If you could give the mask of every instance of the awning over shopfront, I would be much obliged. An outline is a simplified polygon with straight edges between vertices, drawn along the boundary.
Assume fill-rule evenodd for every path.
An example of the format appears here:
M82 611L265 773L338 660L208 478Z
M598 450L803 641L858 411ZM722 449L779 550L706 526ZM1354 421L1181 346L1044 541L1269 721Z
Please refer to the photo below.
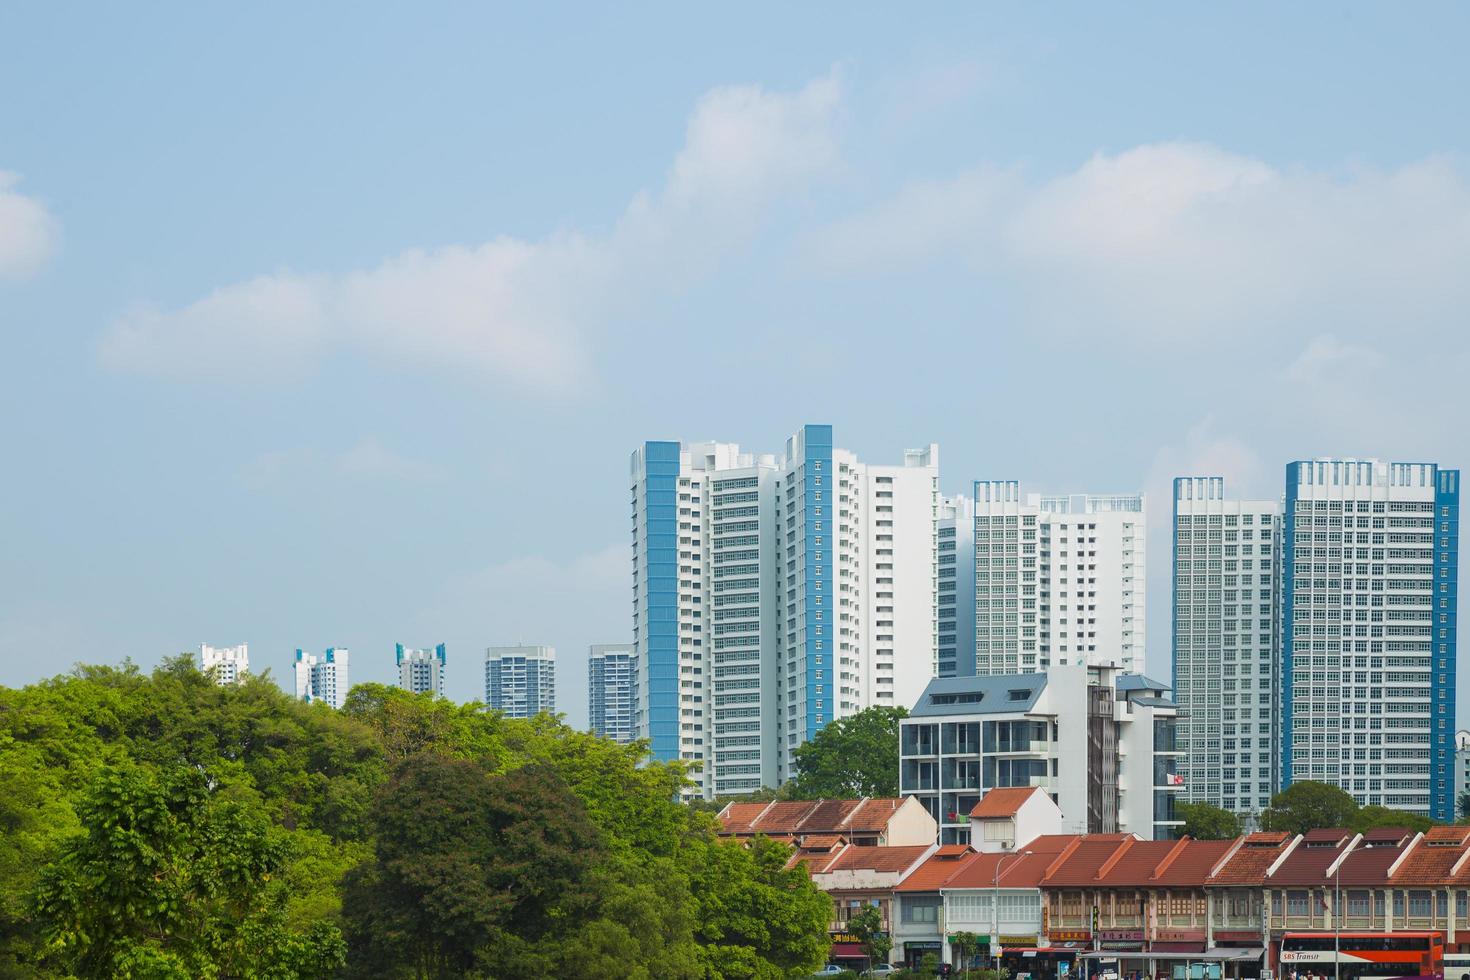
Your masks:
M1110 950L1092 951L1081 954L1081 958L1091 960L1135 959L1170 960L1185 960L1197 962L1227 962L1256 960L1265 954L1264 948L1218 948L1193 952L1162 950L1158 949L1142 951ZM1193 945L1191 944L1156 944L1160 945Z
M829 956L834 958L838 957L845 958L866 958L867 954L863 946L857 943L833 943L830 950Z

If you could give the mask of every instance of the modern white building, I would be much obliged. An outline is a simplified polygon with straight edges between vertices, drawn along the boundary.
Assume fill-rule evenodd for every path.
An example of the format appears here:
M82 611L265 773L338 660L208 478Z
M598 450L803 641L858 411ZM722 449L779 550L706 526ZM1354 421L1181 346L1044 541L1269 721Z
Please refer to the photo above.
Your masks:
M1146 503L1144 494L1100 495L1022 495L1017 480L993 480L974 483L975 624L976 673L1034 672L1055 665L1085 663L1139 670L1145 662Z
M988 789L1012 787L1043 789L1063 812L1063 831L1081 833L1132 832L1146 838L1173 838L1182 824L1173 813L1180 787L1175 731L1176 710L1165 685L1112 668L1075 664L1053 666L1047 672L934 679L900 725L900 793L917 797L940 824L940 844L970 843L971 813Z
M300 699L309 702L321 701L337 709L341 708L350 689L349 672L350 652L344 648L327 648L322 655L309 654L298 648L295 652L295 676L296 696Z
M1280 784L1280 728L1281 706L1279 599L1280 501L1228 498L1222 477L1178 477L1173 483L1173 670L1182 756L1179 770L1185 781L1183 797L1250 816L1264 811Z
M1444 821L1453 820L1458 538L1458 470L1445 470L1432 463L1389 463L1368 459L1318 459L1287 464L1283 536L1282 689L1282 784L1313 779L1339 785L1362 805L1377 805L1419 813Z
M201 669L206 673L212 672L217 684L222 686L240 683L249 668L248 651L248 643L230 647L213 647L207 644L200 644Z
M612 739L620 743L628 743L635 739L633 720L634 682L634 657L632 645L594 645L589 648L588 667L588 683L589 729L595 734Z
M555 652L553 647L538 644L487 648L485 674L486 706L513 718L528 718L542 712L555 713Z
M436 697L442 696L444 674L447 664L446 645L441 643L431 649L406 648L401 642L395 649L395 660L399 675L399 688L414 694L431 693Z
M938 527L937 614L937 676L969 676L975 674L975 571L974 539L975 523L974 503L968 496L942 497Z
M639 737L649 737L656 757L700 762L696 793L707 797L748 792L790 779L793 751L828 721L876 704L902 704L916 696L935 669L938 494L938 446L905 453L901 466L870 465L833 446L831 426L811 425L791 437L782 456L743 454L735 444L648 442L632 455L630 477L633 560L633 636L637 667L635 724Z

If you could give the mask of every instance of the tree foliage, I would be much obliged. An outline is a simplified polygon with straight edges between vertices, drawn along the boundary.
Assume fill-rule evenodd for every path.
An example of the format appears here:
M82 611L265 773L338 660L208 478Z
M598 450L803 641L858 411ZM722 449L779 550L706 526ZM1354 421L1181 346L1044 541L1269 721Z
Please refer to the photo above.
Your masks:
M0 977L257 977L284 980L321 976L432 977L618 976L641 980L772 980L806 975L826 961L831 904L800 867L788 870L789 848L766 840L748 848L716 839L712 817L677 802L688 776L684 764L652 761L645 744L623 745L572 730L553 717L520 720L374 684L353 689L342 712L294 701L263 676L222 688L181 657L146 675L132 667L90 667L23 689L0 691Z
M1358 808L1346 826L1357 833L1363 833L1378 827L1394 827L1405 828L1414 832L1422 832L1435 825L1435 821L1422 815L1375 805Z
M1299 781L1273 796L1269 808L1261 814L1263 829L1299 833L1320 828L1345 828L1350 826L1358 810L1357 804L1349 794L1334 785L1312 781Z
M899 721L908 715L905 708L876 706L828 723L813 738L795 750L796 777L783 788L782 795L792 799L879 797L897 797L899 789Z
M1176 808L1177 815L1184 820L1183 833L1193 838L1203 840L1223 840L1237 838L1241 832L1241 824L1238 816L1230 811L1202 802L1197 803L1179 802Z

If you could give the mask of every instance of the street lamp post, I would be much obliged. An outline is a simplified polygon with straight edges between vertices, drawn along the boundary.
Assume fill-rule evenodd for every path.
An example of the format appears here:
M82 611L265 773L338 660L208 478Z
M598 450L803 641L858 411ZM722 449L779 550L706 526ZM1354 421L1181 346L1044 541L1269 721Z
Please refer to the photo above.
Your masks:
M992 904L992 925L990 945L993 971L999 972L999 955L1000 949L998 927L998 882L1004 862L1004 854L997 862L993 883ZM1014 858L1018 858L1030 855L1032 851L1026 850L1009 855Z

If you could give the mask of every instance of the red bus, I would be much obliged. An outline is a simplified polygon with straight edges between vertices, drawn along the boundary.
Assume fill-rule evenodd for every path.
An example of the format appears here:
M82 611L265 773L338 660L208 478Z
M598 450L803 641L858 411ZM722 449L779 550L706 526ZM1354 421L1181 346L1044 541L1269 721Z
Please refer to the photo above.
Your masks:
M1341 980L1391 980L1395 978L1444 978L1444 938L1441 932L1289 932L1283 936L1280 949L1280 972L1284 980L1310 975Z

